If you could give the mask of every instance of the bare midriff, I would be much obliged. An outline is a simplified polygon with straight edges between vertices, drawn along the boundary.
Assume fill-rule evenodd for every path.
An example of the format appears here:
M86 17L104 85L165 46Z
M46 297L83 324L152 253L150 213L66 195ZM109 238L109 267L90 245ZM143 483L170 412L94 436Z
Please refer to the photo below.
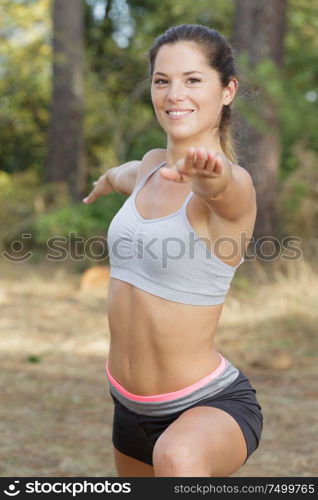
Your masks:
M128 391L138 395L153 395L180 390L196 382L209 374L219 366L221 359L214 345L214 335L216 330L223 304L210 306L189 305L167 300L144 291L126 282L115 278L110 278L107 308L110 333L110 345L108 357L108 368L115 380Z
M107 306L110 335L110 345L108 357L108 369L115 380L129 392L143 397L177 391L195 383L217 369L222 361L214 344L214 337L222 310L224 304L212 305L190 305L168 300L147 292L119 279L110 278ZM249 237L253 232L255 213L251 213L239 223L231 223L217 217L198 197L194 196L187 205L187 216L194 229L199 236L213 242L226 234L239 243L240 254L227 264L234 265L238 263L248 244L241 248L240 234L244 231ZM190 190L175 190L172 197L170 182L160 178L158 170L146 183L138 194L137 209L146 218L162 217L177 210ZM225 254L230 253L233 248L224 248ZM153 163L159 164L163 157Z

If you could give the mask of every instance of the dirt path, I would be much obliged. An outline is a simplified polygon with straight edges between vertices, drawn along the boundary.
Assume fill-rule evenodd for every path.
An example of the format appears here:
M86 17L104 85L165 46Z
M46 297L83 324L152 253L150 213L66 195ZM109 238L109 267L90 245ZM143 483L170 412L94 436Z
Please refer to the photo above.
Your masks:
M112 453L111 432L113 404L109 394L104 369L108 348L109 331L105 311L105 296L79 293L79 275L55 264L43 267L20 264L2 271L0 285L1 374L0 447L0 476L67 476L105 477L116 476ZM242 285L232 292L225 305L218 335L218 349L247 375L256 389L264 416L264 429L260 447L233 477L318 476L317 366L318 362L317 331L317 287L304 297L306 286L297 280L297 291L282 302L282 286L291 291L291 283L279 283L268 290L268 286L249 291ZM290 367L283 370L269 368L279 353L290 359Z

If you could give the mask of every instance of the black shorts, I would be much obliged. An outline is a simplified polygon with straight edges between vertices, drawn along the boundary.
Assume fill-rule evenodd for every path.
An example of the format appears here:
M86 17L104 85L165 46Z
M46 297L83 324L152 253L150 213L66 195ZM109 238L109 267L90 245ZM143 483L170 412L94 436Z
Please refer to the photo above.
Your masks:
M154 446L157 440L167 427L187 409L198 406L210 406L224 410L234 418L242 430L247 444L247 458L258 448L263 427L263 417L260 406L256 398L256 391L252 386L248 378L239 370L237 378L223 390L213 396L198 401L182 411L175 412L165 416L152 416L135 413L122 404L119 400L110 393L114 403L114 411L112 433L112 442L117 450L149 465L153 465L152 456Z

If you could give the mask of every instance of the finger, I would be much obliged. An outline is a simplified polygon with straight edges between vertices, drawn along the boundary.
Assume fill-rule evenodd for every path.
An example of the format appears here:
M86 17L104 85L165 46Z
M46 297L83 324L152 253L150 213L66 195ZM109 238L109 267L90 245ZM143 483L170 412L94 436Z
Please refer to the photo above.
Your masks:
M215 153L210 151L207 155L206 170L210 171L208 172L213 172L215 168L216 157Z
M205 150L206 149L202 147L200 148L199 148L196 156L195 167L198 169L204 169L206 165L207 156Z
M160 170L160 175L165 179L174 181L179 182L182 180L182 176L181 173L179 173L177 169L164 167L161 167Z
M89 194L89 195L85 198L82 200L86 203L90 203L94 202L97 198L97 194L95 190L95 189L90 193Z
M89 195L82 200L82 201L87 204L91 203L93 201L91 196Z
M225 167L223 155L218 153L213 153L212 155L211 153L212 160L209 164L208 168L211 173L211 175L217 177L221 174L224 167Z
M192 171L195 166L195 157L196 151L194 147L190 147L192 148L189 148L185 156L184 163L184 171Z
M216 174L220 174L222 171L223 166L224 168L224 159L221 154L220 156L217 152L215 162L214 171Z

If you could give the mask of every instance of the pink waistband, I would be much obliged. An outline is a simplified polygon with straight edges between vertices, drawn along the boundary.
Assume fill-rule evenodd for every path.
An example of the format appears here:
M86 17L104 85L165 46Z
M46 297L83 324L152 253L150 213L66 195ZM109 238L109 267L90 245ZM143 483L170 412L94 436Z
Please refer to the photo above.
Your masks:
M128 391L121 386L113 377L110 373L108 366L108 359L106 365L106 369L107 375L111 384L124 396L133 400L143 402L156 402L167 401L179 398L188 394L200 388L215 378L221 373L222 373L226 366L226 359L219 353L218 353L221 359L219 366L212 372L208 375L201 379L197 382L177 391L149 396L145 396L137 395Z

